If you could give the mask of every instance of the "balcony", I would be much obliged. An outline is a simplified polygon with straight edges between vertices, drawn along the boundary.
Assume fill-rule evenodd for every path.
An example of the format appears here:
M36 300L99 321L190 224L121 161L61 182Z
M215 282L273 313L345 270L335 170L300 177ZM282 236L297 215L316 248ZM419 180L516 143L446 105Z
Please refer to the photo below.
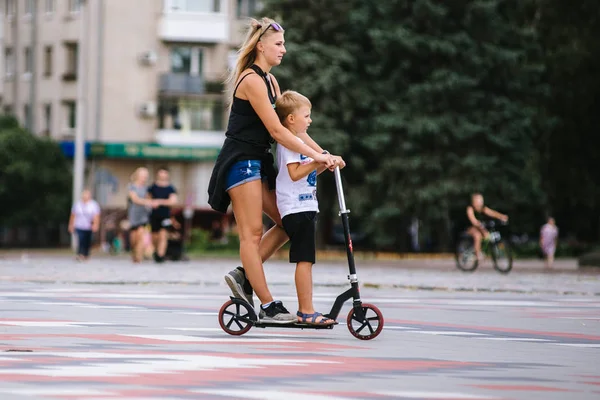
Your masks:
M195 76L187 74L169 73L161 75L159 79L159 93L166 95L201 95L205 93L205 84L204 79L200 76Z
M215 98L167 98L163 97L159 99L158 120L158 129L155 134L155 142L165 146L184 146L214 148L220 148L225 138L224 129L225 105L221 97Z
M199 2L187 2L184 0L166 0L162 15L160 17L158 27L158 35L161 40L169 42L214 43L225 43L229 41L230 28L228 14L228 0L202 0Z
M163 146L182 146L208 148L221 148L225 138L225 131L207 131L195 130L185 131L170 129L162 129L155 132L155 142Z

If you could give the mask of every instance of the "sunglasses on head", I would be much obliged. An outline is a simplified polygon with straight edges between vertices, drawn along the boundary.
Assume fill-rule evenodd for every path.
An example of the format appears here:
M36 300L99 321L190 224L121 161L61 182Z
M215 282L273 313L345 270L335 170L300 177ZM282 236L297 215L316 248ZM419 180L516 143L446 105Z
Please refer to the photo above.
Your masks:
M259 36L258 40L260 40L265 33L270 29L268 28L273 28L274 30L278 32L283 31L283 27L279 24L275 22L271 23L262 31L262 32ZM257 27L260 29L263 27L260 25Z

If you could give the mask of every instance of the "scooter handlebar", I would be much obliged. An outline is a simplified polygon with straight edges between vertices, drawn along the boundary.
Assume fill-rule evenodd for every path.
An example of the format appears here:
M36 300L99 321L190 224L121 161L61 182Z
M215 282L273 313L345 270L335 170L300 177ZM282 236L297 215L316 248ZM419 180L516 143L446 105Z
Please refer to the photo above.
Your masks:
M334 170L334 174L335 178L337 192L338 196L338 200L340 209L340 213L348 213L349 211L346 207L344 194L342 182L340 169L337 165Z

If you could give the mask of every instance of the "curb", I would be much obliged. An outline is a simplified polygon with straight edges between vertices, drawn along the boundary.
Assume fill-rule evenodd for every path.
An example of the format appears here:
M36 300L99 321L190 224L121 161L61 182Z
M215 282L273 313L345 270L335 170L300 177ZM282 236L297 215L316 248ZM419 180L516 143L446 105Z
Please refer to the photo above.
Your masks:
M600 292L565 290L537 289L533 288L529 289L507 288L471 287L454 287L423 285L383 284L365 282L360 285L362 288L375 289L397 289L411 291L423 291L476 293L501 293L524 294L568 295L593 296L600 296ZM155 285L194 286L205 286L215 287L222 286L221 282L207 281L136 281L132 280L128 281L79 281L57 280L45 280L38 279L34 280L27 280L5 281L3 282L38 284L55 284L78 285L105 285L109 286L130 285L148 286ZM340 284L321 284L315 283L313 287L340 288L348 287L348 283ZM273 282L270 286L286 286L289 284Z

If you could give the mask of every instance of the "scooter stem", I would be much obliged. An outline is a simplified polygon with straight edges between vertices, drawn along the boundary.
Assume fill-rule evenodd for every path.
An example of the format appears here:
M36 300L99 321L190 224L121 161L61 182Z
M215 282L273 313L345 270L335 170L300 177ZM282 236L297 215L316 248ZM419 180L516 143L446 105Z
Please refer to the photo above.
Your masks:
M338 167L337 165L334 171L336 186L338 195L338 199L340 210L340 215L343 214L347 214L351 211L346 208L346 206L344 194L339 165Z

